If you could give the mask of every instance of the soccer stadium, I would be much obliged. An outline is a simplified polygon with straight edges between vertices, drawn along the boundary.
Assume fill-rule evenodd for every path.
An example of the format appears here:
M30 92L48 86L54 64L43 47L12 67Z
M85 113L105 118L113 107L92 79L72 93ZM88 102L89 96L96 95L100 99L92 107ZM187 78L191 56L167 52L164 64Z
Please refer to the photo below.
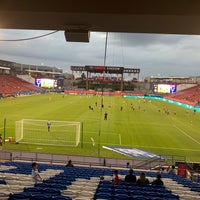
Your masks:
M43 65L24 64L10 60L2 59L0 63L0 169L0 200L144 200L191 200L200 199L200 131L200 76L151 76L140 79L141 71L140 67L115 66L105 65L72 65L69 72L65 72L60 68ZM77 31L77 26L71 26L71 32L65 32L66 40L76 42L89 42L87 27L79 25ZM19 27L12 26L12 28L24 28L24 25L19 23ZM38 22L38 30L43 25ZM126 32L126 28L121 27L121 31ZM186 26L182 31L188 33ZM48 8L50 13L51 9L50 3ZM152 26L152 31L157 31ZM135 32L131 28L129 32Z

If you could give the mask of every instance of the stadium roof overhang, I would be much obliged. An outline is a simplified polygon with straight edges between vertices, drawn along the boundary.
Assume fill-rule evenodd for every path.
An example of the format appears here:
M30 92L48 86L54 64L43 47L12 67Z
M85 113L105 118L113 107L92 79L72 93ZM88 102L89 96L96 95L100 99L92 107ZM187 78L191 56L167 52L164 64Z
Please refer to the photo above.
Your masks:
M10 70L10 68L6 67L0 67L0 70Z
M24 70L31 73L32 71L32 73L36 73L49 74L55 74L60 75L63 73L57 72L46 71L36 70Z
M9 0L5 1L0 1L0 28L7 29L21 29L44 30L62 30L66 31L66 37L71 35L72 36L86 36L81 39L87 39L89 31L100 32L117 32L140 33L152 33L175 34L200 34L200 0L126 0L122 1L106 0L97 1L85 0L50 0L52 1L47 0L39 1L31 0L27 1L21 0Z

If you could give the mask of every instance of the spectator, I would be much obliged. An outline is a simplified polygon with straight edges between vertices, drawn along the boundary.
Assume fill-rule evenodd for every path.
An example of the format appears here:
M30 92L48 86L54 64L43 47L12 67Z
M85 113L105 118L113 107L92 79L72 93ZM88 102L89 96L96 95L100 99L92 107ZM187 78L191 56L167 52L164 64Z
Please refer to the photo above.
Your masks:
M156 185L163 186L164 184L162 180L161 179L161 175L159 174L157 174L156 178L152 183L152 185Z
M163 166L160 171L160 174L162 174L166 173L165 168Z
M71 160L69 160L66 166L67 167L74 167L74 165L73 165Z
M36 162L33 162L32 165L32 178L35 183L37 183L39 181L43 181L43 180L40 175L38 171L37 165L38 166Z
M119 185L119 181L118 170L114 170L114 174L113 185Z
M176 174L175 164L174 166L173 164L169 170L168 169L168 174Z
M125 182L128 183L136 183L136 177L133 173L133 169L130 169L129 172L129 174L125 176Z
M126 168L130 168L130 163L128 162L127 161Z
M143 172L141 172L140 176L137 181L138 184L149 184L149 180L146 178L146 174Z
M103 166L106 166L106 159L104 157L103 162Z

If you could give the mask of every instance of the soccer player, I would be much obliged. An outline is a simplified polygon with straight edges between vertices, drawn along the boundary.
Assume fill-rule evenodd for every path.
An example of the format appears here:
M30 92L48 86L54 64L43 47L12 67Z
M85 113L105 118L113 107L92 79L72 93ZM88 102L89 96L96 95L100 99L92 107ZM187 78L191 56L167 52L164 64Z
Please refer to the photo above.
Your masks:
M49 120L47 123L48 132L50 132L51 124L51 122Z
M106 111L104 115L104 120L107 120L108 115Z

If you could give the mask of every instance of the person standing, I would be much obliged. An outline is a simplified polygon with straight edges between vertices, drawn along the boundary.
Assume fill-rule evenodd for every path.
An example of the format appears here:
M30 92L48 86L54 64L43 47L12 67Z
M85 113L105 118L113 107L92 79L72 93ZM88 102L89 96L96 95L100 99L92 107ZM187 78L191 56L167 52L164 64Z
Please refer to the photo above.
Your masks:
M130 168L130 163L128 161L126 164L126 168Z
M48 132L50 132L51 124L51 122L49 121L47 121L47 126Z
M107 120L108 114L106 111L104 115L104 120Z

